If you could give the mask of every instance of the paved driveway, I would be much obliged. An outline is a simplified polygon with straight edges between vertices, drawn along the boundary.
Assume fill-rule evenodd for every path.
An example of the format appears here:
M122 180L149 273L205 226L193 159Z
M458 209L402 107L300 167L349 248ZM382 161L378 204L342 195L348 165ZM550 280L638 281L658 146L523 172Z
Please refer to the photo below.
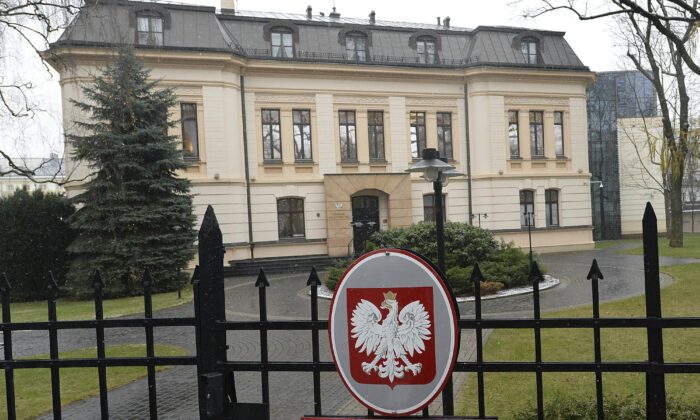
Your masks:
M601 299L605 301L641 294L644 287L642 258L637 256L621 256L610 250L542 255L542 260L549 273L561 279L561 284L555 288L542 292L541 301L543 312L590 303L590 284L585 280L592 258L597 258L605 279L601 284ZM196 419L197 405L194 367L177 367L158 374L157 381L159 413L161 418ZM313 398L310 373L272 373L270 377L272 417L276 419L296 419L313 411ZM305 294L306 275L271 275L268 299L268 316L270 320L307 319L310 315L310 300ZM257 291L253 285L254 277L226 279L227 319L232 320L258 320ZM110 412L114 418L147 418L148 398L146 380L141 380L109 392ZM269 332L270 361L311 361L311 332ZM324 413L362 414L366 411L352 399L335 373L322 373L322 403ZM498 317L529 317L532 312L532 295L524 295L483 302L485 316ZM259 360L259 336L257 332L228 332L229 360L250 361ZM48 353L47 333L19 332L14 341L17 355L25 356L33 354ZM259 373L236 373L236 390L240 401L260 402L260 384ZM159 342L178 345L194 352L194 330L186 328L161 328L156 330L155 338ZM94 346L94 331L59 331L61 350ZM91 398L65 407L63 414L67 418L92 419L99 415L99 398ZM108 330L106 337L107 344L142 343L144 339L143 329ZM472 360L474 351L474 333L467 331L462 334L461 360ZM192 304L188 304L158 312L156 316L192 316ZM321 360L331 361L327 335L321 333ZM662 265L689 263L697 260L661 258ZM473 305L468 303L460 305L462 317L469 317L473 312ZM326 318L330 302L321 300L319 304L320 316ZM458 390L467 378L465 374L455 374L455 385ZM439 403L431 405L431 411L440 410ZM664 275L662 282L666 285L670 280Z

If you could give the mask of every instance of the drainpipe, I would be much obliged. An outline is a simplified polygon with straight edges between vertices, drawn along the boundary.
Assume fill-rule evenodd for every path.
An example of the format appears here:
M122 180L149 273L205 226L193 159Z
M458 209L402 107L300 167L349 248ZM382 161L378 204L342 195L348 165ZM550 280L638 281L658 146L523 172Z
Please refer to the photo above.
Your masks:
M250 255L251 259L255 259L254 254L253 231L252 218L251 195L250 177L247 138L246 113L245 99L244 76L240 75L241 106L242 124L243 136L244 158L245 181L246 189L247 213Z
M466 150L467 179L468 197L468 220L470 225L473 225L472 189L471 159L470 143L469 120L468 93L468 86L466 82L464 85L464 98L465 120L465 128Z

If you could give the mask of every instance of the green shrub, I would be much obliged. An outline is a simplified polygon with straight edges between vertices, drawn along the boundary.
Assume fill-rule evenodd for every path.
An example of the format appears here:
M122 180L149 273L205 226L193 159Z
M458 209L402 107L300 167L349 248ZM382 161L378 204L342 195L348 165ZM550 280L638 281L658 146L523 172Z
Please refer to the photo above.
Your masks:
M474 267L462 267L456 266L448 269L446 274L453 289L454 293L458 296L468 294L473 294L473 283L471 279L471 275Z
M486 286L492 294L504 287L508 288L529 284L529 255L513 245L496 241L491 232L465 223L447 222L445 226L446 276L456 295L472 294L473 290L470 277L474 263L478 262L486 281L501 284ZM437 263L437 253L435 223L423 222L409 227L398 228L374 233L368 243L368 250L383 248L403 248L412 250Z
M75 233L68 225L66 221L75 211L74 206L63 195L47 194L40 190L29 193L25 188L9 196L0 199L0 263L0 272L5 272L12 287L11 298L16 301L39 300L45 298L46 273L51 270L59 286L64 286L66 278L67 264L69 259L66 249L75 237Z
M476 262L485 260L500 248L499 244L489 231L465 223L447 222L445 226L445 246L447 251L446 266L451 267L457 266L464 267L471 266ZM369 241L378 248L403 248L410 249L433 261L437 261L437 252L435 224L428 222L422 222L411 226L375 232Z
M327 269L325 275L324 283L329 290L335 291L337 285L345 271L353 261L350 259L340 259L332 266Z
M544 406L544 417L549 420L580 420L597 419L597 409L595 397L584 398L580 397L575 398L564 395L558 395ZM646 418L645 402L638 397L630 396L623 397L616 396L604 398L604 412L606 418L620 420L637 420ZM670 398L667 402L667 419L672 420L693 420L700 419L700 401L688 401ZM537 419L537 407L530 407L514 415L513 420L526 420Z

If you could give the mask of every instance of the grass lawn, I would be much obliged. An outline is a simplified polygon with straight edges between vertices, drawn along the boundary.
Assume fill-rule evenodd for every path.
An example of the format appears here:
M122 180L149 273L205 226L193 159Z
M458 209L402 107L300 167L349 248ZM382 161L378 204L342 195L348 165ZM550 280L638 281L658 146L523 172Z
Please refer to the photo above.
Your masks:
M681 248L673 248L669 247L667 238L661 237L659 239L659 253L661 256L682 258L700 258L700 233L685 233L683 237L684 241L684 246ZM639 247L621 251L622 254L637 255L643 255L643 248L640 241ZM619 241L609 241L612 242L621 242ZM596 242L596 249L598 245Z
M57 299L57 316L59 320L85 320L94 319L94 300L79 301L64 299ZM12 322L27 322L46 321L48 317L47 301L36 301L34 302L27 302L11 303ZM128 315L143 313L144 305L142 296L103 300L105 318L111 318ZM193 297L191 288L185 286L182 291L182 299L177 299L177 292L160 293L152 295L153 311L171 307L190 302Z
M535 373L485 373L486 414L496 416L503 420L512 418L513 414L528 406L535 406ZM662 268L673 277L675 282L662 290L662 308L664 316L700 316L700 263ZM593 361L593 330L573 329L542 330L542 352L544 361ZM501 330L493 331L485 347L484 354L485 361L534 361L534 334L532 330ZM646 332L642 329L601 329L602 356L604 361L642 361L647 359ZM544 373L543 378L545 404L549 401L556 401L558 393L595 399L594 373ZM700 329L664 330L664 342L665 360L669 362L699 362ZM632 395L644 402L645 384L644 374L624 373L609 373L603 375L604 395ZM696 401L700 393L700 378L696 375L666 375L667 396ZM644 317L644 296L601 304L601 317ZM471 375L466 389L459 399L458 410L459 415L477 415L476 375ZM592 317L591 306L586 306L547 314L546 317Z
M641 239L623 239L621 240L607 240L599 241L595 242L595 250L602 250L628 243L639 243L641 246Z
M16 369L15 374L15 386L16 406L18 418L35 418L51 410L52 406L50 369ZM60 369L61 391L61 401L63 406L89 397L99 395L97 368L66 368ZM107 372L107 384L109 389L119 387L147 376L146 367L108 367ZM106 356L111 357L146 357L146 345L116 345L106 347ZM172 345L155 344L155 352L157 356L180 356L189 354L186 349ZM91 358L96 356L96 348L88 348L59 353L61 358ZM5 394L5 382L3 378L0 382L0 418L7 418ZM48 355L37 355L29 359L48 359ZM160 371L170 368L166 366L160 366L155 369Z

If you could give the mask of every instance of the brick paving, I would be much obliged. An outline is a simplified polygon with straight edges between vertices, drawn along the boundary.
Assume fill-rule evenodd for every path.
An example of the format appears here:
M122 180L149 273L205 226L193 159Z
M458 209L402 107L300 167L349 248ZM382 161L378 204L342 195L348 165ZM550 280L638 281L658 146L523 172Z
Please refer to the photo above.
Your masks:
M549 272L562 280L560 286L542 293L541 301L543 312L590 303L590 285L585 279L592 258L597 257L605 278L601 285L601 300L611 300L641 294L643 290L643 265L641 256L618 256L614 250L593 251L543 255L542 259ZM173 367L157 375L159 417L165 419L190 419L198 417L195 367ZM301 415L313 413L313 393L311 373L280 373L270 373L272 419L298 419ZM310 311L309 299L305 294L306 275L270 275L271 286L268 290L268 319L308 319ZM116 419L140 419L148 417L148 397L146 380L142 379L109 392L110 415ZM257 291L253 286L254 278L226 279L227 319L232 320L253 320L258 318ZM300 361L311 360L311 332L269 331L269 348L270 360ZM367 411L351 398L335 372L322 373L322 404L324 413L363 414ZM531 317L532 295L483 301L484 315L492 317ZM259 359L259 333L254 331L228 332L229 360L250 361ZM14 348L17 356L48 353L48 333L34 332L20 332L15 335ZM195 345L193 328L156 328L155 341L180 346L193 353ZM236 376L236 389L239 402L260 402L260 379L257 373L239 372ZM94 331L59 331L60 350L94 347ZM64 418L91 419L99 417L99 399L95 397L66 406L63 412ZM144 331L140 329L106 330L106 344L144 343ZM473 332L463 331L459 360L474 360L475 353ZM192 316L192 303L156 312L157 317ZM321 333L321 361L331 361L327 335ZM456 400L468 375L455 373ZM662 265L689 263L698 260L661 258ZM473 316L473 304L460 304L461 316ZM328 314L329 301L320 300L319 315L324 318ZM439 398L431 406L430 412L440 412ZM664 276L663 283L668 284L669 278ZM485 339L491 331L484 331Z

